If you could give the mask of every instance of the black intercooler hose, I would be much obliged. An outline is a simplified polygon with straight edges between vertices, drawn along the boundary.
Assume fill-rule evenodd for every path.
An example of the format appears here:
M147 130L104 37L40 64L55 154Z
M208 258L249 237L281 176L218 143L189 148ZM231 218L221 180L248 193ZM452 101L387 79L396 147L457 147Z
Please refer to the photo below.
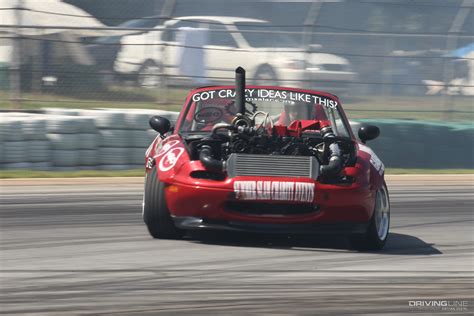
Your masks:
M340 150L339 146L335 140L335 136L330 126L320 129L323 136L324 142L328 145L328 149L329 161L327 165L320 165L320 171L321 175L326 176L334 176L339 174L342 170L342 162Z
M223 161L219 160L213 158L213 151L211 146L207 145L203 145L200 150L199 157L200 160L206 169L212 172L221 172L224 170L225 164Z

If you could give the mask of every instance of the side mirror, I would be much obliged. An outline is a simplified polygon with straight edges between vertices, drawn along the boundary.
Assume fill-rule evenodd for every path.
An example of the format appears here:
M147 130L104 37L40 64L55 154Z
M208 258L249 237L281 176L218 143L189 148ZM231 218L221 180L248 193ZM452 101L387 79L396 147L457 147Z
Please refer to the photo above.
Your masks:
M152 116L149 121L149 125L162 136L168 132L171 128L171 124L169 120L167 118L159 116Z
M380 133L380 129L376 126L372 125L364 125L360 127L358 131L358 135L361 141L364 143L367 141L372 140L378 137Z

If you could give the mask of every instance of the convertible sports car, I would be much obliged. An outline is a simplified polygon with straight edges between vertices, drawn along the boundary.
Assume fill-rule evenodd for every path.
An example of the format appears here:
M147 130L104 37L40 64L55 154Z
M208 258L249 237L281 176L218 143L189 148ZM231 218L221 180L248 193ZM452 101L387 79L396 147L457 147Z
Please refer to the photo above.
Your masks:
M204 228L259 232L300 233L334 233L348 235L354 248L377 250L384 246L389 232L390 210L388 191L384 179L384 164L364 142L379 136L379 129L374 126L362 126L358 132L359 140L353 134L338 98L332 94L308 90L270 86L245 86L245 70L239 67L236 71L236 85L198 88L190 92L174 129L166 118L155 116L150 119L150 125L160 134L146 151L146 171L143 204L143 217L151 235L156 238L181 238L186 230Z

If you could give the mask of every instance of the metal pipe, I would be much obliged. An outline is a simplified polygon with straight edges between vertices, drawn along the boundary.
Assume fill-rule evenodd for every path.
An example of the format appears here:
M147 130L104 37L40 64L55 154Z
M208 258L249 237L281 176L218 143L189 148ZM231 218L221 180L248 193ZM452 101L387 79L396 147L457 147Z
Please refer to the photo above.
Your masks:
M242 67L238 67L235 71L235 86L236 91L235 104L240 113L243 115L245 114L245 71Z

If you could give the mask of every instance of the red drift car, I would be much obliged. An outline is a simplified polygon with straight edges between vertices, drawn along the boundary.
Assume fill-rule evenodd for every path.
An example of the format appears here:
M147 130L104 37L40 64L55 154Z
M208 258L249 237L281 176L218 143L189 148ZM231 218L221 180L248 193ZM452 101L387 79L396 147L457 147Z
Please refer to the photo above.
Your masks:
M292 233L342 233L350 235L353 245L358 248L377 250L383 248L389 232L390 212L389 196L384 179L384 165L365 142L378 136L380 130L374 126L362 126L358 132L361 143L354 137L338 98L328 93L299 89L268 86L245 86L245 71L239 67L236 71L236 86L217 86L194 89L189 95L174 129L166 118L155 116L150 119L150 125L161 134L149 147L146 154L145 192L143 202L143 217L151 235L156 238L181 238L185 230L206 228L242 231Z

